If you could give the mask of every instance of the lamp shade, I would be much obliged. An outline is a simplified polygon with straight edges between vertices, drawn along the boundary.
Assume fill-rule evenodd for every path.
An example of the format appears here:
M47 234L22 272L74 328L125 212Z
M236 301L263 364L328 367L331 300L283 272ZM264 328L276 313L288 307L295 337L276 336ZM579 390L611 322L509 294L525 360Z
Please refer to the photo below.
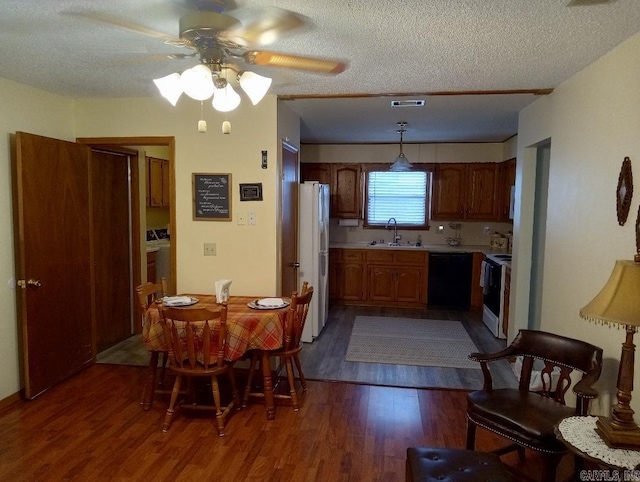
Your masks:
M195 100L203 101L211 97L214 92L214 88L211 71L208 67L202 64L199 64L192 68L187 70L180 75L180 80L184 93Z
M580 311L580 316L591 321L600 322L605 324L616 323L623 325L640 326L640 263L629 260L617 260L610 278L600 292L585 306Z
M260 75L250 71L246 71L237 76L241 87L250 99L253 105L258 104L266 94L269 89L272 82L272 79Z
M221 112L227 112L237 108L241 101L240 97L228 82L225 87L221 89L215 89L214 95L212 103L213 107L217 110Z
M158 79L154 79L154 83L158 88L162 96L170 102L174 107L183 92L180 73L173 73Z
M391 165L389 170L393 172L403 172L410 171L413 166L408 160L402 152L396 159L392 165Z

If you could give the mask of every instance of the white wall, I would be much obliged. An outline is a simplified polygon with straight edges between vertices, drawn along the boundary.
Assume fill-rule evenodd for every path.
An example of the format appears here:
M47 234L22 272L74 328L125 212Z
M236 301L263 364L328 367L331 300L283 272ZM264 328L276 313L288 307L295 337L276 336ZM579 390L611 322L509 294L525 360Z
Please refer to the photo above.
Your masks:
M197 122L200 117L200 104L187 98L180 99L175 108L160 98L85 100L77 102L77 137L170 136L175 136L176 227L172 227L172 243L176 244L177 292L210 293L216 280L223 278L232 279L231 292L238 295L276 295L278 275L277 258L277 164L278 152L276 96L268 96L256 107L245 99L239 108L226 116L232 124L231 135L222 135L221 124L226 117L210 108L205 108L205 119L208 123L208 133L197 132ZM232 221L194 221L192 211L192 173L232 173ZM239 183L257 183L263 183L263 202L251 202L251 210L255 211L257 222L255 226L237 224L238 213L247 209L246 204L239 202ZM203 256L203 245L210 242L217 243L217 257ZM272 161L266 170L261 169L261 150L267 150Z
M521 112L519 121L517 193L522 196L516 211L514 248L517 253L514 269L517 284L512 300L514 307L514 328L523 327L526 321L533 199L532 185L535 178L535 144L551 139L548 208L546 229L541 329L585 340L603 348L606 360L599 387L604 393L595 409L608 414L609 405L615 402L615 388L618 362L625 331L587 322L579 317L579 310L595 296L608 279L616 259L632 259L635 252L635 238L634 227L640 196L634 196L628 222L622 227L617 225L615 192L621 165L625 156L629 156L637 171L640 161L640 93L637 80L640 76L640 35L639 33L557 88L552 95L539 100ZM636 413L640 408L640 391L631 402ZM636 368L635 386L640 387L640 369Z

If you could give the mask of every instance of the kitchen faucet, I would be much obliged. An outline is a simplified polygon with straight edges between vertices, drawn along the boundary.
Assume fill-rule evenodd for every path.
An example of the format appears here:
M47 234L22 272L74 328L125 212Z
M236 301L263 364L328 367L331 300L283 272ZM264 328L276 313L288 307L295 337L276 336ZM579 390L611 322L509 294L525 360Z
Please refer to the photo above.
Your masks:
M395 218L391 217L387 222L385 229L389 229L391 221L393 221L394 230L393 243L391 244L397 245L399 240L401 239L401 234L400 236L397 232L397 222Z

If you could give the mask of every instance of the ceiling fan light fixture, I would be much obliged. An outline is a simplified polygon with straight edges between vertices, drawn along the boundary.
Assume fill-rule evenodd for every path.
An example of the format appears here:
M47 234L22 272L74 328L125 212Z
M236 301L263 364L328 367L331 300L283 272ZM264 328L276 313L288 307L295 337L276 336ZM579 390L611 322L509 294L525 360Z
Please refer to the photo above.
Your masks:
M396 131L400 134L400 152L398 156L390 167L389 171L396 172L403 172L410 171L413 167L403 152L403 135L405 131L406 122L397 122L398 128L400 128Z
M206 100L212 96L215 88L213 83L211 71L208 67L202 64L199 64L194 67L183 72L180 77L180 80L184 93L193 99L201 101Z
M268 91L272 83L272 79L249 71L243 71L238 76L238 80L241 87L250 99L253 105L257 105L264 97Z
M224 112L228 112L238 107L241 101L239 94L238 94L228 82L227 85L222 89L216 89L213 95L212 105L217 111Z
M174 106L175 106L183 91L180 74L176 73L172 73L164 77L153 80L163 97L167 100Z

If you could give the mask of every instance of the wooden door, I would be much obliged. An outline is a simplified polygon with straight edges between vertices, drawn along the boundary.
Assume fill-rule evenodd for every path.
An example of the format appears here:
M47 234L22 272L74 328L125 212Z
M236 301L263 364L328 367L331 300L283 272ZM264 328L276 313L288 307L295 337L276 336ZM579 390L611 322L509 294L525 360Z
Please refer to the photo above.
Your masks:
M436 164L434 173L432 201L432 219L437 220L455 220L464 219L465 183L465 164L446 164Z
M467 219L474 220L497 220L497 164L493 163L479 163L477 164L467 164Z
M95 235L93 236L96 297L96 341L98 353L132 336L132 302L133 290L130 267L131 253L130 247L129 170L129 156L117 153L93 150L91 161L93 225Z
M283 142L281 147L282 161L281 202L280 210L281 214L281 241L280 245L281 255L281 264L280 268L281 274L281 296L290 296L293 291L299 291L298 272L299 263L298 258L298 178L299 163L298 151L295 147Z
M21 329L25 395L29 400L91 363L95 357L93 313L93 279L91 243L90 152L88 147L69 142L18 132L15 137L16 151L14 170L14 189L16 257L16 272L20 287L17 291L18 316Z

